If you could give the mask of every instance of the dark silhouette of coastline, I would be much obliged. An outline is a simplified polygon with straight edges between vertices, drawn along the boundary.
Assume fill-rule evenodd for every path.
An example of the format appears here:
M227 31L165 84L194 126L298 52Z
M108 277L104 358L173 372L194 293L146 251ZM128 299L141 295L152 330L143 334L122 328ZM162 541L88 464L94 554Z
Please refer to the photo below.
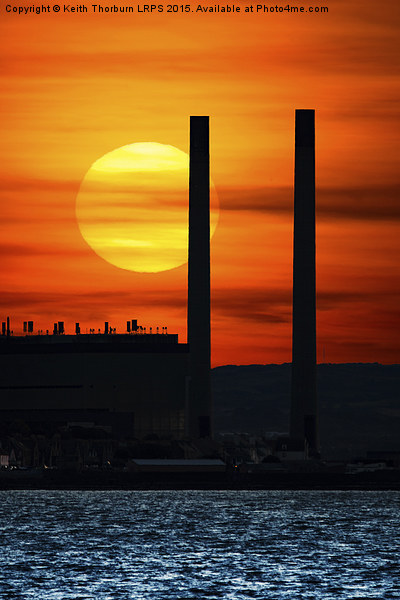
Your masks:
M0 470L0 489L383 489L400 489L400 450L398 436L400 417L398 402L400 366L375 364L338 364L319 365L317 371L320 394L320 415L324 446L324 460L291 461L284 458L280 436L286 433L290 403L290 364L274 365L225 366L212 369L212 380L215 403L216 439L212 441L174 440L148 436L145 440L127 439L118 440L101 428L62 427L57 431L57 424L15 422L1 427L2 448L12 441L14 450L20 461L25 457L27 467ZM43 468L43 461L48 459L49 450L53 455L52 468Z
M398 470L348 475L340 472L332 473L276 473L270 474L258 473L194 474L181 473L133 474L120 471L116 472L98 471L82 472L50 471L16 477L0 477L0 490L14 489L85 490L383 490L400 490L400 474Z
M323 459L344 460L374 450L400 450L400 411L399 400L400 378L400 364L384 365L376 363L351 363L347 364L321 364L317 366L317 376L319 396L320 427ZM264 431L286 433L290 407L290 386L291 364L276 365L223 366L214 369L212 375L216 431L238 431L259 434Z

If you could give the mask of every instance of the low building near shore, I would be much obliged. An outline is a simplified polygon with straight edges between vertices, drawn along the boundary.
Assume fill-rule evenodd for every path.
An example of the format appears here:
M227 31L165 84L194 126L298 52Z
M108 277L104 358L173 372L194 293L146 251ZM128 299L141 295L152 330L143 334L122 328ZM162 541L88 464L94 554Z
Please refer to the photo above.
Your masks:
M127 467L128 471L134 472L145 473L213 473L226 471L226 465L221 459L133 459L128 462Z

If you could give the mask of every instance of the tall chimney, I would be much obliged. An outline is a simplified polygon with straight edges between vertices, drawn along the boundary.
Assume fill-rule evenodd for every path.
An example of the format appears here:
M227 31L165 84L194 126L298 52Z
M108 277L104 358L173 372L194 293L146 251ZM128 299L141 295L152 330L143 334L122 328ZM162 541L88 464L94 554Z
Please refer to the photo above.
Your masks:
M294 195L294 240L293 263L293 312L292 335L292 370L291 395L290 438L306 442L310 456L317 456L319 452L318 422L316 380L316 291L315 258L315 110L296 110L295 121L295 172Z
M212 435L211 418L212 411L210 371L210 226L210 189L209 116L190 116L189 204L189 246L188 269L188 319L189 367L190 381L189 386L188 431L191 438L208 437Z

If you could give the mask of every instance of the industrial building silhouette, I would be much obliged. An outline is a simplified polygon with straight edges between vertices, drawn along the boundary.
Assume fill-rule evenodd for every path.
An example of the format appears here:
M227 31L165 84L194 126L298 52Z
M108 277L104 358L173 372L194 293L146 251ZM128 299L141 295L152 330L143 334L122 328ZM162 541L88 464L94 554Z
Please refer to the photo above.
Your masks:
M212 437L212 411L210 369L210 197L209 116L191 116L190 121L188 304L187 344L178 343L178 336L166 332L148 333L138 326L136 320L128 320L126 333L117 335L107 322L102 332L83 334L77 322L74 335L65 335L63 322L55 323L52 334L33 335L33 321L24 322L24 336L12 336L9 318L3 323L0 350L2 366L0 377L0 415L4 423L17 418L29 423L35 421L106 428L115 436L127 435L142 438L152 435L171 439ZM293 310L293 359L290 443L308 449L311 456L318 454L318 433L316 387L315 328L315 154L313 110L297 110L295 140L295 212Z

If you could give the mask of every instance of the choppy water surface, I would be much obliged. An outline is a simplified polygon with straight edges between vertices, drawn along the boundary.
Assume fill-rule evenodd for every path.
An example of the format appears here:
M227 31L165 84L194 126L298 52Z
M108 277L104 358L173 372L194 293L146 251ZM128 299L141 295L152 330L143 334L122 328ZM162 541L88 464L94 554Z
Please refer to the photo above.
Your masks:
M400 572L399 565L400 531L399 522L400 492L390 492L196 491L0 491L0 526L1 542L0 599L68 600L195 599L311 599L400 598Z

